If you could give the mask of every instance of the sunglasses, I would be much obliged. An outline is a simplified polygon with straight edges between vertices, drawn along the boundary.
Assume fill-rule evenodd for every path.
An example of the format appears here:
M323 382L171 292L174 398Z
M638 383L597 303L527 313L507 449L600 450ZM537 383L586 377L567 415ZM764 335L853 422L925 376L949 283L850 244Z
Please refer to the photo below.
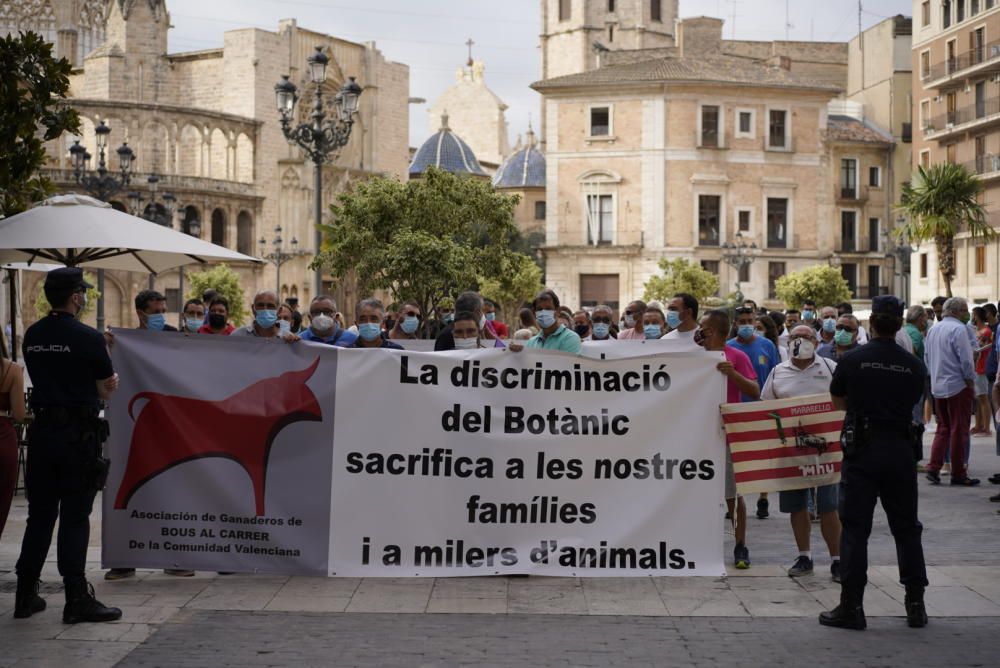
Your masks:
M408 317L415 317L419 318L420 314L416 312L410 311L406 311L408 312L404 312L404 315Z
M847 326L839 325L836 328L837 331L845 331L850 332L852 333L858 331L855 329Z
M611 318L609 317L596 317L592 319L593 324L594 323L611 324Z

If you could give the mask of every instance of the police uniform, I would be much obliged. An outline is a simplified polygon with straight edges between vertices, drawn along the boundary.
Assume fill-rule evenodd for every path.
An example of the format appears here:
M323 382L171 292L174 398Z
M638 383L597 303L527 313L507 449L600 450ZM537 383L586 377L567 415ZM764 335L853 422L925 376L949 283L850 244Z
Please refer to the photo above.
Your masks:
M18 584L15 617L27 617L44 609L44 601L37 597L37 583L50 546L55 522L59 520L57 543L58 568L65 584L67 604L63 621L108 621L121 617L121 611L116 608L106 608L94 599L84 576L90 529L89 519L97 489L102 485L102 447L105 436L99 416L100 402L96 382L112 377L114 373L103 335L66 311L53 311L26 330L23 341L24 358L33 386L30 404L35 417L29 428L26 486L28 517L20 556L16 565ZM45 290L82 292L91 287L83 278L82 269L60 268L49 272L45 281Z
M879 337L843 356L836 369L830 387L831 396L846 399L847 411L842 439L845 451L840 488L842 603L833 612L821 614L820 622L826 625L860 629L865 626L862 602L868 564L867 543L872 527L874 507L880 497L896 544L900 579L907 592L906 608L910 626L922 626L927 622L922 599L927 580L921 540L922 526L917 517L917 491L912 423L913 407L921 398L927 371L923 362L897 345L892 337ZM903 304L892 295L874 298L872 313L903 318Z

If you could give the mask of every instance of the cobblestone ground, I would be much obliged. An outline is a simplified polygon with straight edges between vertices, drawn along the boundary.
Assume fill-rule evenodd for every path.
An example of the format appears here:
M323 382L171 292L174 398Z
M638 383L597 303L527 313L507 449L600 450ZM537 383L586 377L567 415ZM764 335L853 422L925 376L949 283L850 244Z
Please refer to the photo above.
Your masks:
M27 504L18 496L0 543L0 666L130 666L285 666L289 665L444 666L731 665L950 666L1000 665L1000 505L987 501L1000 487L988 484L972 489L930 486L920 477L920 508L930 583L927 598L932 625L922 630L907 629L901 618L903 589L897 583L894 547L882 512L878 509L871 544L870 584L865 601L870 630L860 634L819 627L815 615L836 603L839 588L829 580L827 554L814 524L813 550L818 570L814 575L792 580L784 572L796 555L787 518L779 513L774 495L769 520L752 518L755 498L748 499L751 513L748 536L754 566L722 578L522 578L380 579L312 578L198 573L194 578L177 578L142 569L135 578L105 583L100 566L99 515L94 517L87 572L102 602L124 608L124 618L118 623L66 626L61 623L62 594L52 552L42 576L50 609L25 621L12 619L15 562L24 525ZM991 439L975 439L970 471L983 479L1000 468ZM727 555L732 549L732 535L726 537Z

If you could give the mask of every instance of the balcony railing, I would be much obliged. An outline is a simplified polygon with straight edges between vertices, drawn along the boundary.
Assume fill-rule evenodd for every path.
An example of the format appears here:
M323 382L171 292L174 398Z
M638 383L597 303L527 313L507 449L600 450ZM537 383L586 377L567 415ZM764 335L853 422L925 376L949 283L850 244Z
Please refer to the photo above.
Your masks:
M1000 117L1000 96L986 99L933 117L925 122L925 130L936 133L945 132L951 129L974 121L996 117Z
M834 196L838 201L855 202L864 201L868 199L868 187L863 185L853 186L844 186L843 184L835 186Z
M957 74L982 64L995 61L1000 62L1000 40L996 40L969 50L931 65L929 69L921 74L921 80L925 82L934 81Z
M835 238L834 251L840 253L881 253L884 245L878 240L874 240L868 237L856 238L857 237L842 236Z
M986 154L978 156L973 160L963 163L963 166L969 171L978 175L993 174L1000 173L1000 155L990 154Z

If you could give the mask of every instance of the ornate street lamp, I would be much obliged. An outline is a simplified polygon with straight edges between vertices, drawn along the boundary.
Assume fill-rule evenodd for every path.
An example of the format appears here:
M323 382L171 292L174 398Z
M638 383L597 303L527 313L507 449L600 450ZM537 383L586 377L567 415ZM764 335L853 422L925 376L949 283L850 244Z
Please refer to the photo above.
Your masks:
M319 227L322 219L322 165L326 162L336 160L336 154L349 140L362 89L356 82L354 77L350 77L330 103L325 102L322 87L326 79L326 69L330 59L318 45L314 53L307 59L309 78L314 91L314 101L311 121L294 126L292 122L296 104L299 98L296 86L289 79L289 75L282 75L280 82L275 85L276 105L279 113L282 130L287 140L303 149L315 167L314 203L315 233L315 248L318 255L322 242L322 232ZM314 281L314 297L322 293L322 270L317 268Z
M888 246L886 256L893 259L893 274L900 277L901 291L900 298L904 303L908 303L910 264L911 257L916 250L912 245L907 235L897 242L895 236L886 231L885 235ZM903 215L897 219L897 229L906 225L906 219Z
M268 254L267 249L267 240L262 236L259 241L260 251L260 257L276 267L276 294L281 302L281 285L280 276L281 266L291 260L306 254L306 252L298 248L298 239L293 236L290 241L290 250L285 250L282 237L282 229L280 225L274 227L274 236L271 242L273 250Z
M726 242L721 245L722 253L722 259L736 270L736 299L737 303L742 303L743 299L743 295L740 289L740 276L743 268L752 264L756 259L756 253L758 249L755 242L747 243L741 232L737 232L735 236L736 242Z
M149 203L143 206L145 199L141 191L132 191L128 193L133 215L163 226L174 227L173 222L176 205L176 198L171 192L165 192L158 196L162 203L157 203L159 178L156 174L152 174L146 179L149 192ZM155 282L154 274L150 273L148 281L148 288L153 290Z
M111 129L103 119L95 129L98 158L98 166L95 174L87 174L88 164L91 156L77 139L69 149L75 181L91 196L102 201L106 202L119 191L130 184L134 153L127 143L123 142L116 152L119 158L119 171L117 175L109 172L105 156ZM104 269L97 269L98 289L100 296L98 300L96 317L98 330L102 332L105 326L104 277Z
M200 238L201 234L201 222L196 218L186 221L186 225L178 220L178 231L187 233L196 238ZM183 265L178 268L179 276L179 294L181 302L180 306L183 311L185 270ZM205 304L205 309L207 314L209 304ZM165 199L169 193L166 193L164 196ZM183 318L183 314L180 316Z

